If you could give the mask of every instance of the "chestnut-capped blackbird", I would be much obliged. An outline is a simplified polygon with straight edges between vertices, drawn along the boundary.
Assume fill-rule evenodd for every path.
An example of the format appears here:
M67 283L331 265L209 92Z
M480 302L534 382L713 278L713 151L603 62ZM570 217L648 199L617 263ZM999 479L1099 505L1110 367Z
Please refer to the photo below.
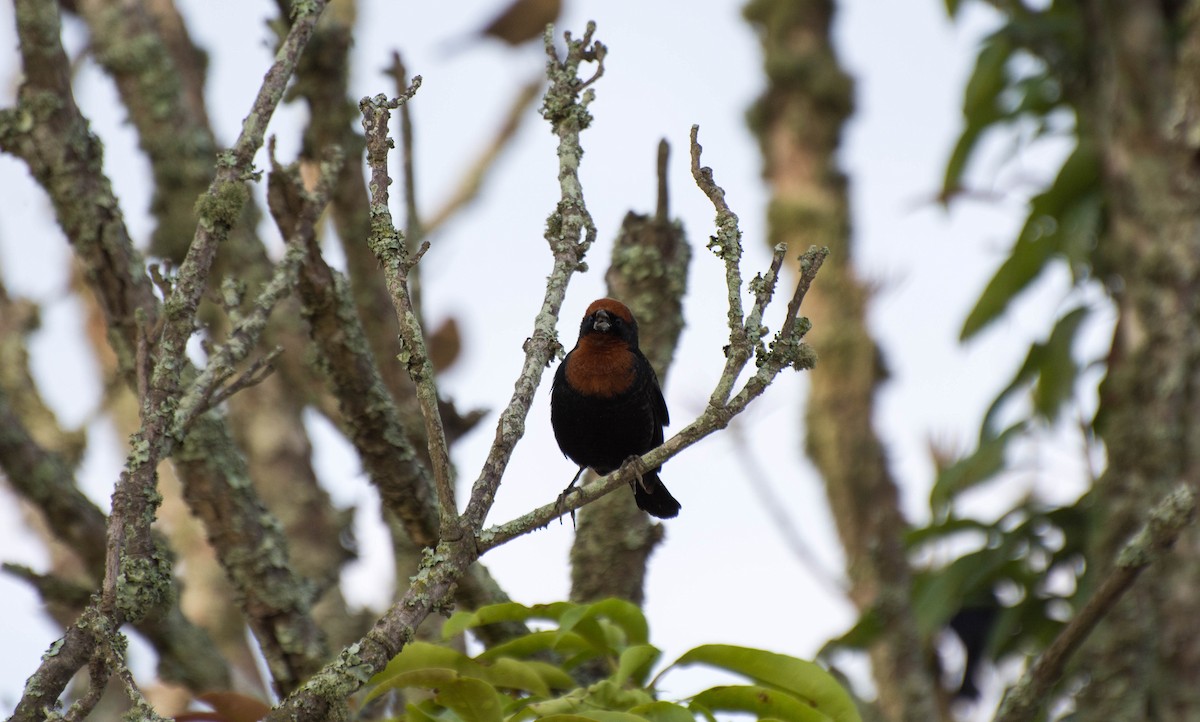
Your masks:
M663 428L670 420L655 372L639 348L637 323L625 305L613 299L603 298L590 304L581 324L579 340L557 369L551 392L551 421L557 442L564 454L583 468L590 468L602 475L618 469L629 457L642 455L663 443ZM658 478L659 467L645 472L632 485L637 506L655 517L667 518L676 517L681 506Z

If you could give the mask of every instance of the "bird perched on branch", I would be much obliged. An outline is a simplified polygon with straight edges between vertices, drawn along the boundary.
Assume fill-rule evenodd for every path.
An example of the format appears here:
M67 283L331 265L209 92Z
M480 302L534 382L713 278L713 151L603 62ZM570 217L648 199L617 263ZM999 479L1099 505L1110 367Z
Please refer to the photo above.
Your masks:
M630 310L618 300L604 298L591 303L580 326L579 340L557 369L551 392L551 422L559 448L581 468L567 489L571 488L586 467L604 475L616 470L631 457L637 457L662 444L664 427L670 420L654 369L639 349L637 324ZM681 506L659 479L660 468L645 470L632 483L635 500L639 508L656 517L669 518L677 516Z

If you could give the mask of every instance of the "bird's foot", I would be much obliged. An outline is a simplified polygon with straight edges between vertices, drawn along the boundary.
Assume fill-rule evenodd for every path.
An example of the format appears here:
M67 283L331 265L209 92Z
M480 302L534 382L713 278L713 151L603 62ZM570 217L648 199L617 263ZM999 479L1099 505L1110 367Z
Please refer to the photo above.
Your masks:
M560 520L564 513L564 509L568 495L573 492L580 491L576 484L584 472L587 467L580 467L578 471L566 488L561 492L556 501L556 513ZM572 508L570 512L573 524L575 527L575 512Z
M646 485L644 481L644 475L649 471L639 455L630 455L622 464L621 471L628 467L632 469L633 477L630 482L631 488L636 484L641 487L643 491L650 493L650 489Z

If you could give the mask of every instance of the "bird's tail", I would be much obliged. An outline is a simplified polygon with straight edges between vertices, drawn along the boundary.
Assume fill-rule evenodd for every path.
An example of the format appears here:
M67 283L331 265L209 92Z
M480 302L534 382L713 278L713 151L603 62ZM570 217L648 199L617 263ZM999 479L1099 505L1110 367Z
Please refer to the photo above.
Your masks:
M673 497L659 478L657 470L644 473L640 481L635 478L632 483L637 506L644 511L653 516L660 518L672 518L677 516L681 507L680 503Z

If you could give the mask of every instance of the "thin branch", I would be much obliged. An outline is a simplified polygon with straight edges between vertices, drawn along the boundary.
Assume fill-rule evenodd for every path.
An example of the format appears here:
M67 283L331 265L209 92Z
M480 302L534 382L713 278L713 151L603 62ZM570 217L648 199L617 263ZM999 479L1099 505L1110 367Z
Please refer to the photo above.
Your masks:
M409 244L420 244L426 235L421 221L416 198L416 181L415 160L413 147L415 133L408 104L404 102L398 105L401 122L401 161L403 184L405 215L405 236ZM399 53L394 51L392 55L392 65L390 70L399 93L404 96L410 85L407 69ZM416 307L420 309L419 294L414 291L414 295L417 299Z
M39 670L32 676L17 707L15 719L36 719L52 706L77 667L127 621L137 621L170 596L171 584L170 562L155 543L149 529L160 499L157 490L157 462L171 454L181 440L169 434L173 403L187 363L185 349L218 243L227 236L248 195L243 183L267 125L325 1L315 0L300 7L291 32L285 39L233 150L222 155L214 182L198 204L199 225L172 292L162 307L161 326L145 275L130 274L128 264L109 278L95 281L116 337L126 342L124 368L131 369L132 323L162 330L154 351L157 358L142 397L143 425L133 438L127 464L114 490L106 547L108 562L100 600L68 632L56 654L45 656ZM22 104L41 93L57 93L58 102L45 106L52 113L43 135L0 133L31 166L44 186L52 187L51 179L63 176L65 163L31 159L43 148L54 149L79 137L91 138L72 98L59 36L61 26L55 4L22 0L17 5L18 28L28 82L22 86ZM88 231L67 227L68 235L95 269L104 269L136 256L119 215L110 214ZM80 197L112 196L106 181L85 163L84 179L102 183L99 191L92 187L80 188ZM60 217L70 214L71 199L60 188L55 200ZM84 141L85 157L100 157L99 145ZM5 113L0 124L8 127L13 117ZM93 627L82 628L91 619Z
M548 363L561 348L554 330L570 278L578 270L596 235L595 225L586 207L578 172L583 153L579 138L592 119L588 107L595 96L578 77L579 65L589 58L602 65L603 44L592 40L596 24L589 22L583 40L571 40L568 33L566 57L560 61L555 50L551 28L547 29L544 39L549 83L541 111L558 138L560 200L547 221L545 237L554 255L554 265L547 282L542 306L535 320L534 329L524 346L526 356L509 403L500 415L494 440L480 475L473 485L464 520L475 533L481 530L517 441L524 435L526 418L535 392Z
M640 457L642 468L656 468L688 447L726 426L755 399L762 394L778 373L788 367L806 368L810 358L801 351L799 338L805 327L793 325L784 337L778 340L772 353L768 354L759 370L726 405L710 404L697 419L656 448ZM479 534L478 547L482 553L536 529L544 527L563 514L568 513L629 483L636 477L637 465L625 464L620 469L583 486L563 499L552 502L510 521L484 530ZM789 304L799 306L828 253L827 249L812 248L802 258L802 276ZM728 368L716 386L733 386L738 371Z
M209 407L216 407L242 390L258 385L274 372L273 362L283 353L283 347L277 346L264 356L255 359L247 369L230 383L214 392L209 402Z
M728 304L727 319L730 332L729 344L726 348L726 367L721 377L723 381L714 391L710 399L710 404L724 404L728 398L738 375L750 357L752 351L743 320L743 311L741 298L742 284L740 265L742 254L741 234L738 225L738 218L729 207L725 199L725 191L714 182L712 168L700 166L702 148L698 142L699 125L693 125L690 134L691 172L696 183L709 199L716 211L717 234L711 238L708 248L724 261L726 272L727 300Z
M524 421L541 375L558 346L553 330L570 275L579 269L584 252L594 239L595 230L584 204L576 170L582 153L577 138L592 116L585 110L592 93L580 97L577 71L585 50L582 42L570 42L566 61L558 62L551 42L547 42L551 83L543 113L560 137L560 178L564 196L549 221L546 236L555 257L555 269L548 284L544 305L536 320L534 334L526 343L526 360L509 405L501 415L496 442L473 489L471 499L463 519L467 532L478 529L487 514L515 442L523 435ZM370 675L380 670L413 638L416 628L432 610L443 608L452 598L455 588L479 556L474 533L443 539L425 558L401 600L380 619L362 640L350 646L299 690L283 699L266 719L271 722L326 719L328 712L360 687ZM389 180L385 176L372 180L385 187ZM387 241L386 226L375 240ZM363 114L370 123L371 113ZM381 167L373 161L372 170ZM396 254L399 249L384 249Z
M248 370L230 385L222 389L221 385L234 374L236 366L253 351L266 327L269 316L277 304L291 294L296 286L299 267L305 255L303 243L292 239L284 256L276 266L272 279L263 287L250 312L241 318L228 337L210 357L204 369L179 400L172 422L171 434L182 439L197 417L219 404L237 391L261 381L266 375L259 372L276 357L282 349L277 349L263 358L257 359Z
M232 149L219 154L216 174L208 189L197 202L198 223L195 235L180 269L172 294L164 302L164 328L156 350L160 355L177 354L182 358L184 347L191 334L196 310L206 287L209 270L220 242L227 238L249 196L245 181L255 176L252 166L254 155L262 145L267 126L295 70L300 57L328 0L312 0L294 5L295 16L291 26L266 74L250 112L242 124L242 130ZM155 369L161 385L176 371L173 367L161 363L162 369Z
M362 322L354 304L347 280L328 265L314 239L308 246L299 286L302 309L319 365L338 404L342 429L357 451L370 481L376 488L385 507L400 520L412 541L419 546L433 546L439 537L438 516L432 477L410 442L398 410L375 362ZM300 186L293 170L276 168L271 175L269 196L271 211L280 227L287 225L282 198L288 194L287 185Z
M101 699L110 678L112 669L109 663L108 655L104 653L115 636L104 635L100 640L99 644L101 648L94 653L88 664L88 685L86 693L81 697L74 701L63 717L64 722L80 722L89 716Z
M1036 718L1050 697L1051 690L1061 678L1067 662L1147 567L1162 558L1170 549L1182 531L1194 521L1196 510L1196 495L1188 485L1181 485L1151 510L1144 525L1120 550L1114 567L1087 602L1007 693L995 718L995 722L1028 722Z
M338 422L359 455L368 478L377 490L385 508L399 520L409 538L419 547L433 547L439 539L439 514L431 475L412 445L399 411L373 358L360 315L354 305L348 281L326 264L314 233L308 235L306 258L300 273L299 294L317 362L339 407ZM274 165L270 177L267 203L284 236L289 236L303 205L303 186L295 165L286 168ZM483 568L475 563L459 581L454 598L471 608L509 600Z
M79 490L70 467L60 455L46 450L35 440L9 400L6 391L0 390L0 457L0 465L14 490L38 509L57 538L74 552L94 579L103 578L106 558L105 538L107 521L105 514ZM168 605L136 623L137 630L153 644L171 680L185 684L192 692L226 688L230 679L228 665L204 630L191 623L179 610L178 585L172 578L174 588L167 598ZM74 610L82 610L95 588L78 587L62 580L6 565L5 570L17 575L34 585L47 603L57 603ZM156 544L165 550L165 542L156 538Z
M206 366L177 404L170 434L181 439L199 415L214 407L240 390L261 382L270 371L269 363L283 351L277 348L266 356L255 361L250 368L224 390L217 387L234 374L235 367L245 359L257 345L277 304L292 294L298 282L299 269L307 253L310 239L315 237L317 223L329 202L343 159L339 152L323 164L314 191L306 196L288 239L285 253L252 305L250 312L242 315L219 348L211 354ZM274 161L274 138L269 151Z
M669 198L668 175L668 165L670 150L669 142L663 137L658 145L656 161L656 169L657 187L655 221L662 224L669 223Z
M428 247L427 242L414 251L393 223L388 203L388 152L393 144L387 134L390 111L407 102L420 87L421 77L416 75L406 93L390 101L380 95L360 101L367 147L367 160L371 173L370 189L372 226L368 244L376 255L383 269L385 281L394 303L401 336L401 360L414 384L424 423L435 485L438 494L440 538L447 539L460 534L449 451L439 409L436 376L425 345L424 337L408 285L408 275Z

